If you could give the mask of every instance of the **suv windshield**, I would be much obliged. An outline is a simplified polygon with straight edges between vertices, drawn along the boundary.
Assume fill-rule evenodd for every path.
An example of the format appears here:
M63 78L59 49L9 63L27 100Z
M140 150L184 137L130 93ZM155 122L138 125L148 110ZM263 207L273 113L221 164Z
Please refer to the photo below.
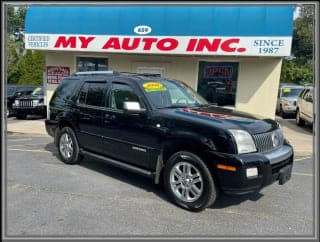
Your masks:
M12 96L13 95L15 91L15 87L14 87L10 86L12 87L7 87L7 96Z
M283 88L282 93L282 97L297 97L303 89L304 88L295 88L285 87L287 88Z
M43 94L43 89L40 87L39 87L35 89L34 90L31 95L36 96L44 95Z
M147 81L141 84L144 91L147 97L152 103L155 107L160 108L180 107L184 107L204 105L208 104L208 102L198 94L191 88L184 83L180 81L174 80L159 80L155 81Z

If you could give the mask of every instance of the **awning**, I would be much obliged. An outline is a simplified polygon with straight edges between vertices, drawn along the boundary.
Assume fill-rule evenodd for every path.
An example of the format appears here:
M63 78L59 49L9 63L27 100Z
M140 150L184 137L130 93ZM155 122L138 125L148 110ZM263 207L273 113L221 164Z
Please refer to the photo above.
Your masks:
M108 52L178 54L227 55L276 56L286 56L290 54L293 24L293 5L272 5L256 6L240 5L236 6L204 5L168 5L164 6L152 5L121 5L116 6L110 5L97 6L88 5L68 6L47 5L43 6L32 6L27 10L25 31L26 49L91 51L96 52Z

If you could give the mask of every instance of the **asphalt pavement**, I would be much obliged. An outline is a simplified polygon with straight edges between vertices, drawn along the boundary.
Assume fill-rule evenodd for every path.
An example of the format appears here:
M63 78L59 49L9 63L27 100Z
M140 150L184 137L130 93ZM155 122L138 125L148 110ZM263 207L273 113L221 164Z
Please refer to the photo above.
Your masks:
M291 180L281 186L276 183L255 194L236 197L223 196L216 202L214 206L199 213L193 213L180 208L168 201L160 186L154 185L151 180L129 172L105 164L87 157L78 165L67 165L59 160L56 148L51 137L27 134L8 133L7 137L6 190L6 236L41 236L112 237L142 237L146 236L167 237L258 237L311 237L314 233L314 162L310 156L297 157L295 161Z

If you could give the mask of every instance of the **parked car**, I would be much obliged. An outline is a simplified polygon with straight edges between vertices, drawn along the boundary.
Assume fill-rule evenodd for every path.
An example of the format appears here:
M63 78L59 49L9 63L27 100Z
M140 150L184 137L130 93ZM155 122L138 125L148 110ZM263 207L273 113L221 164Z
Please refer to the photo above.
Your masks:
M12 106L16 98L26 95L30 95L32 93L36 86L24 85L7 85L7 93L6 91L7 105L6 116L9 117L13 115Z
M44 95L43 88L41 87L36 87L30 95L25 95L15 99L15 100L12 106L12 110L17 119L24 119L29 115L33 114L34 115L39 115L43 117L46 117L46 106L44 102Z
M168 197L179 206L194 211L201 211L215 202L220 192L228 194L244 194L258 191L276 181L281 185L290 179L293 162L293 149L285 138L278 123L270 119L261 120L249 114L212 105L181 81L138 75L127 75L110 71L105 72L89 72L77 73L64 79L54 92L49 107L49 117L45 122L47 133L53 137L62 161L68 164L78 163L85 156L93 157L114 165L153 179L156 184L163 184Z
M285 118L289 116L290 115L294 117L296 113L297 103L297 99L302 90L303 90L304 86L292 84L281 84L279 88L277 102L276 111L281 117Z
M305 124L306 123L313 125L314 118L313 111L313 87L311 86L307 86L309 87L305 87L298 97L297 106L296 121L297 125L301 126Z

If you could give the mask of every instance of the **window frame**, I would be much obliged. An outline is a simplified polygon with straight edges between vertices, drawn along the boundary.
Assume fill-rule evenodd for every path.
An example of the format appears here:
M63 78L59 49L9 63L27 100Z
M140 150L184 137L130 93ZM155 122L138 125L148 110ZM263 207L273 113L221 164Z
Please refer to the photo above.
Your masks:
M141 108L148 110L148 106L147 103L141 95L139 95L140 90L139 90L135 87L127 82L119 80L112 80L114 81L110 82L107 95L105 97L105 107L114 112L121 113L123 114L124 113L124 109L117 109L112 107L111 104L111 100L112 90L113 84L117 84L124 85L130 87L135 94L138 98Z
M78 106L87 107L98 109L105 108L104 103L105 98L107 95L109 87L108 82L109 81L103 80L95 80L91 81L84 81L81 86L79 90L78 95L76 101L76 103ZM87 96L90 85L95 83L99 83L104 84L103 92L102 97L100 104L100 106L91 105L87 104ZM81 103L79 102L81 91L86 84L88 84L88 88L86 92L85 103Z
M80 70L78 68L78 59L82 58L93 59L105 59L107 61L106 66L106 71L110 70L109 69L109 59L108 57L100 56L85 56L81 55L79 56L75 56L74 58L75 68L76 72L80 72ZM86 71L86 70L82 70L82 71ZM87 70L87 71L91 71L89 70ZM95 65L97 64L96 62ZM94 70L97 71L99 70Z

